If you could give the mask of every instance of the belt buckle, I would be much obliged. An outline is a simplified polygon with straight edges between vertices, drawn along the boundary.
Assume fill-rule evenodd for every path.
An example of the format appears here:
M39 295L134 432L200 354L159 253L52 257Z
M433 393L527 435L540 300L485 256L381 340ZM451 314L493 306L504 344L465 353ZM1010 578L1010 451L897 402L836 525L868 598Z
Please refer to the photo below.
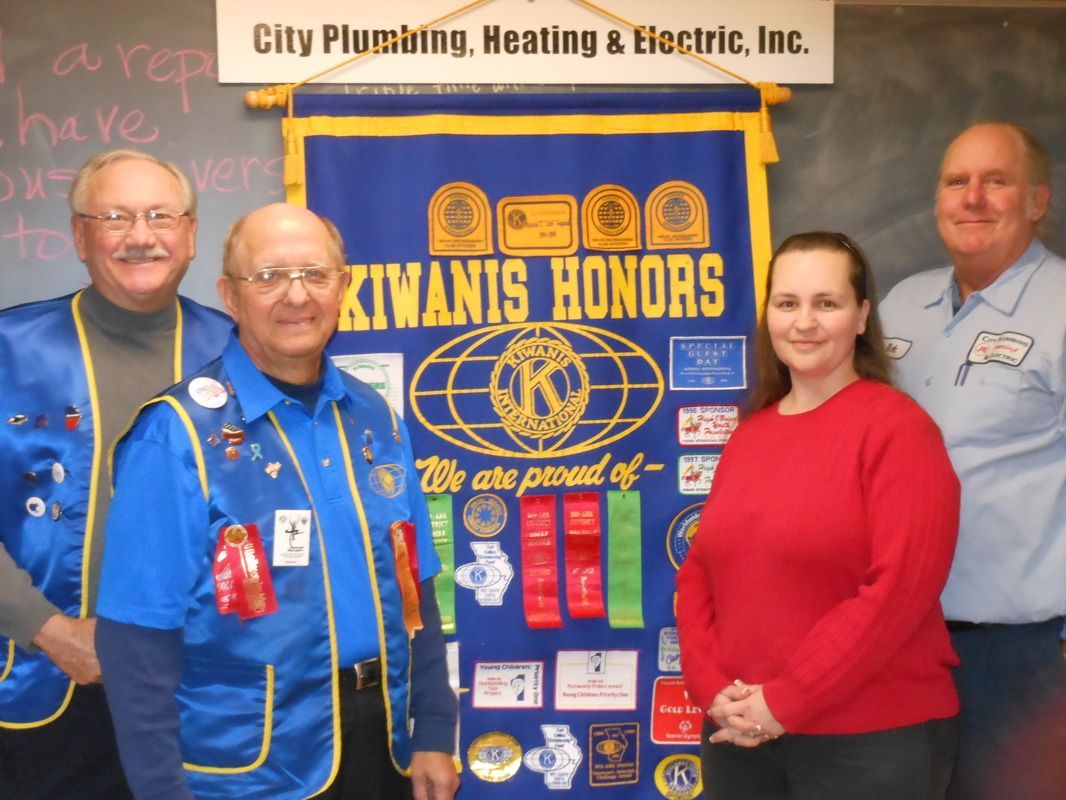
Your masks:
M380 684L381 680L381 663L380 658L371 658L355 664L353 669L355 674L356 682L356 689L361 690L365 688L369 688Z

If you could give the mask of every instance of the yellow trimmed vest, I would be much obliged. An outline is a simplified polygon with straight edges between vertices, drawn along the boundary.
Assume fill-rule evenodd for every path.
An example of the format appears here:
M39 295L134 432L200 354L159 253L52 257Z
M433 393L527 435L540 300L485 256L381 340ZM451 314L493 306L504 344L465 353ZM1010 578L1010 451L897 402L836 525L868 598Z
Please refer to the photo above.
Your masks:
M246 421L222 359L210 363L199 374L229 389L222 408L208 408L193 400L186 380L146 406L124 441L141 438L167 442L197 475L208 507L209 529L204 532L204 564L193 587L184 624L184 665L177 697L181 718L180 740L189 786L198 799L286 800L309 797L324 790L335 778L340 759L338 666L337 659L336 625L354 623L334 618L326 549L315 507L302 476L318 465L301 461L273 413ZM410 641L403 620L403 604L389 532L390 523L412 519L408 493L393 472L365 468L361 454L364 437L373 436L376 465L407 464L400 424L382 399L371 388L343 374L344 398L328 403L328 413L349 463L347 468L349 492L361 528L350 532L368 552L368 574L350 576L350 580L371 582L379 641L382 645L382 689L388 713L390 753L398 770L407 773L410 765L409 708ZM236 614L219 613L211 559L221 533L233 525L257 526L277 601L278 611L241 622ZM270 567L277 510L312 510L309 564L305 567ZM241 430L238 458L227 457L234 428ZM177 427L184 427L185 441L173 441ZM222 428L229 423L230 441Z
M79 306L81 293L15 307L0 312L0 502L4 505L0 541L16 563L30 574L33 584L56 606L72 617L86 617L84 598L95 510L96 482L108 479L104 468L109 442L101 442L94 421L93 410L97 391ZM44 725L59 717L67 706L74 684L42 653L31 655L0 635L0 728L29 728ZM226 342L232 322L218 312L179 297L174 360L175 380L217 356Z

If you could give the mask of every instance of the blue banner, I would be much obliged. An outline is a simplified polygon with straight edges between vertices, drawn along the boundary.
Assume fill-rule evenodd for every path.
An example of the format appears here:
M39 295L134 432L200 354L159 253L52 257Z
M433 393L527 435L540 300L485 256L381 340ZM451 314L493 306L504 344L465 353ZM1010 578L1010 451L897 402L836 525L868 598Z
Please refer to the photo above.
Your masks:
M377 387L392 401L411 429L425 491L452 496L456 630L464 780L460 798L542 797L683 798L698 796L699 710L687 706L678 678L673 584L722 449L750 383L751 339L770 249L764 158L767 146L757 91L662 94L410 97L296 96L294 117L284 121L289 198L335 221L344 237L353 278L330 352L343 367ZM616 495L608 515L608 492L638 493L637 503ZM555 502L521 504L519 497L551 495Z

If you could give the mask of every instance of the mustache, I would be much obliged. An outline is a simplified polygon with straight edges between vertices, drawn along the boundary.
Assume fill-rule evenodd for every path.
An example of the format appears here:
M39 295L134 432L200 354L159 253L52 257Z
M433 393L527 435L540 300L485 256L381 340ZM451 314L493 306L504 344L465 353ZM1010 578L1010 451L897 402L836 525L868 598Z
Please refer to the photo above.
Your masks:
M165 258L169 256L169 251L159 245L154 246L137 246L125 247L113 254L113 258L120 260L134 260L138 261L150 259Z

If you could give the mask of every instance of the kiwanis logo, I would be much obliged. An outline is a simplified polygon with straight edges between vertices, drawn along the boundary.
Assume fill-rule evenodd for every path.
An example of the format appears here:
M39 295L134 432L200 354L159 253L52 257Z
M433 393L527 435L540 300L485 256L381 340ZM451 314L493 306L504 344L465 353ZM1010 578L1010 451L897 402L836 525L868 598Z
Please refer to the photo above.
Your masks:
M442 438L468 450L498 456L535 457L562 456L586 452L620 439L640 427L656 409L665 391L662 373L650 356L636 344L608 330L568 323L537 324L518 323L475 329L443 345L425 360L413 377L410 406L422 424Z
M491 376L491 399L494 410L509 429L520 436L533 439L546 439L562 436L573 430L587 406L589 398L589 379L583 363L564 340L535 336L528 339L519 339L505 349Z

